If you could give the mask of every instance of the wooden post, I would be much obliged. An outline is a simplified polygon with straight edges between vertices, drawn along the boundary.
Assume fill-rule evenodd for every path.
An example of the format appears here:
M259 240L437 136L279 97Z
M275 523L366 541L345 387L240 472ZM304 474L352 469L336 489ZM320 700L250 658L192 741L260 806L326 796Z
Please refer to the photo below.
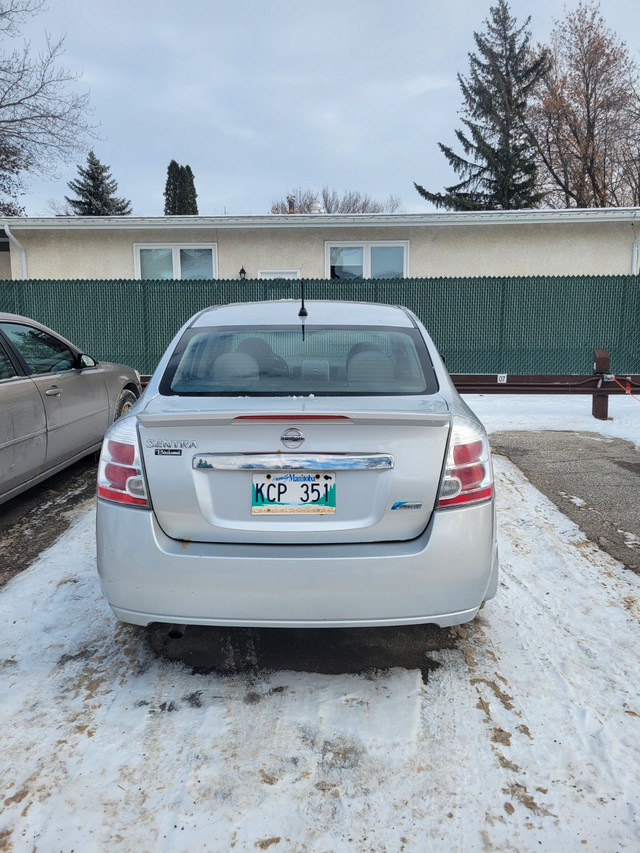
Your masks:
M595 419L608 420L608 394L604 393L600 393L596 390L593 394L592 401L592 414ZM610 373L610 354L608 350L604 349L594 349L594 374L600 374L602 375ZM602 383L605 379L602 377Z

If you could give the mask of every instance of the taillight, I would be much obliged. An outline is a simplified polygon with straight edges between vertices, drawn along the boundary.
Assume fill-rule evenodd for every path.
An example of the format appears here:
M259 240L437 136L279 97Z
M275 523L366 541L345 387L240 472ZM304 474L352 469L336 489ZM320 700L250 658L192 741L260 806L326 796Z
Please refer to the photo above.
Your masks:
M475 421L455 416L453 420L446 465L441 484L437 507L465 504L486 500L493 495L493 473L488 442L484 430Z
M98 475L98 497L114 502L143 507L149 507L145 478L140 458L135 418L127 418L117 421L109 431L103 443L100 459Z

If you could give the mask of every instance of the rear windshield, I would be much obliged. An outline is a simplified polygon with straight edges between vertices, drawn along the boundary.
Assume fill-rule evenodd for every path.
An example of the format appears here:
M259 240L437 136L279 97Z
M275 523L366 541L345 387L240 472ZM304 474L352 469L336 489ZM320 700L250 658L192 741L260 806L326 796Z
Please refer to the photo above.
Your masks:
M417 329L346 327L303 328L296 326L276 330L260 328L192 328L182 337L161 380L160 393L164 395L232 396L357 395L378 396L431 394L438 390L437 382L425 343Z

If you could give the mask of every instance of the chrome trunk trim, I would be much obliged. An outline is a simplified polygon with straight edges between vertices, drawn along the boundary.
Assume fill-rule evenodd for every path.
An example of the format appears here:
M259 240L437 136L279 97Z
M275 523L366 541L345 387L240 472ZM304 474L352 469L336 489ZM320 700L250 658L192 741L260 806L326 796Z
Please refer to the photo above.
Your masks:
M389 454L302 454L273 453L269 454L200 454L193 457L192 466L194 470L239 470L262 471L299 470L385 470L394 468L395 462L394 457Z

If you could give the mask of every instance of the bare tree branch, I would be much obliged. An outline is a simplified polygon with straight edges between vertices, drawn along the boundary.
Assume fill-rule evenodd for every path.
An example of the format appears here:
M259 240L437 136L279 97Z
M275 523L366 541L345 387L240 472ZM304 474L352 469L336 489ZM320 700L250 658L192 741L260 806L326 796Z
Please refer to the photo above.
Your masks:
M539 175L544 183L547 203L554 207L606 207L638 204L637 181L632 180L640 157L640 140L638 136L638 70L625 44L607 27L595 0L581 0L576 9L555 24L550 47L552 66L538 88L529 117L531 133L536 142L540 161Z
M0 5L0 32L8 36L14 37L19 34L19 28L21 23L29 16L35 15L43 9L46 0L4 0Z
M56 40L47 36L45 46L39 53L34 53L28 41L10 50L0 50L0 172L8 170L9 162L2 153L11 151L13 167L18 163L20 171L45 176L54 176L59 162L69 162L73 156L84 149L87 139L95 136L95 129L88 122L89 92L79 93L74 89L79 77L59 64L64 48L64 37ZM27 17L37 14L43 8L43 0L0 0L0 32L5 42L20 35L20 26Z
M402 212L402 204L400 198L395 195L390 195L383 201L376 200L356 190L348 190L341 195L335 190L325 186L320 192L307 188L299 188L288 193L285 198L274 202L271 207L271 214L289 214L289 198L293 199L294 212L300 214L314 212L318 207L324 213L355 214L380 213L393 213Z

